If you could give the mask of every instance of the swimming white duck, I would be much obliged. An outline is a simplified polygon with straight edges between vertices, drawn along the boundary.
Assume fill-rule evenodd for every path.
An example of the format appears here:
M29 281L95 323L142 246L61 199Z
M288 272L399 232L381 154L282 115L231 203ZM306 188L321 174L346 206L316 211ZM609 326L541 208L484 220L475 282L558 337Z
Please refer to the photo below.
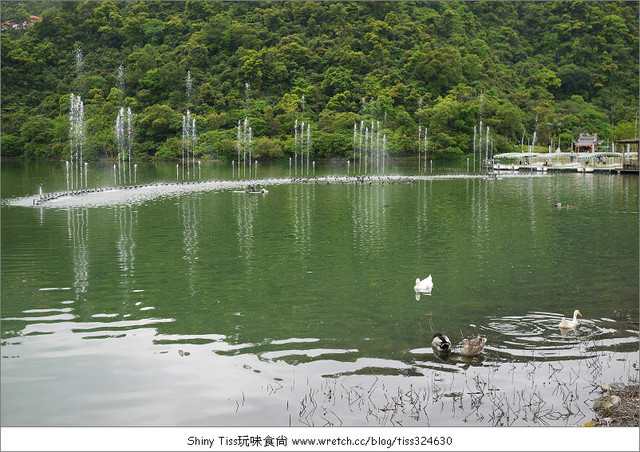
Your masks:
M475 356L479 354L483 349L486 343L487 339L479 335L475 338L469 339L463 339L461 343L462 345L461 354L464 356Z
M432 347L437 353L444 354L449 353L451 348L451 343L448 337L442 333L438 332L434 334L432 342Z
M573 314L573 319L571 320L567 320L563 315L563 317L558 326L562 329L572 329L577 327L578 323L577 316L582 316L582 315L579 310L575 310Z
M430 274L428 277L422 280L418 278L416 278L416 282L414 288L415 292L423 292L427 293L431 291L433 288L433 284L432 277Z

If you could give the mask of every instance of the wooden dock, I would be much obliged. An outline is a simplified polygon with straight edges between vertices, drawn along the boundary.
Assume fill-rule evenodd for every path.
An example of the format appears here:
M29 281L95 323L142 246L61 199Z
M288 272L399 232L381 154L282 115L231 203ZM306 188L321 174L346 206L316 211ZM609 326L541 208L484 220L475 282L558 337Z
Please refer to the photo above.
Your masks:
M497 164L493 166L493 170L500 171L536 172L559 173L587 173L610 174L633 174L638 175L640 171L636 168L608 167L578 166L560 165L554 166L532 165L515 165Z

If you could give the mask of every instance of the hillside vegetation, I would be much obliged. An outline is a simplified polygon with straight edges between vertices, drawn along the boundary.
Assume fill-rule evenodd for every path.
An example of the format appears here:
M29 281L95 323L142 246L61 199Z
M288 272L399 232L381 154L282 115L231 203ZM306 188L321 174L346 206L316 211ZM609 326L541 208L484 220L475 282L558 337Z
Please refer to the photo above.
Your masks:
M495 152L511 151L523 137L526 143L536 130L539 145L559 140L564 149L581 133L597 133L603 140L637 137L638 97L638 2L150 2L2 2L2 21L34 14L44 18L27 29L2 31L2 156L29 158L67 158L69 154L69 99L72 92L84 100L86 127L85 159L116 156L114 125L120 107L130 107L135 116L134 153L137 158L179 158L183 116L189 108L196 118L198 138L196 153L205 158L226 158L235 156L238 121L248 116L257 157L292 156L295 119L310 123L315 157L341 157L353 155L353 123L379 121L387 136L388 152L393 155L414 155L418 144L418 128L428 127L429 151L434 158L458 158L472 153L474 127L482 119L491 129ZM83 67L76 67L75 49L83 53ZM185 83L190 72L193 90L188 97ZM123 65L125 84L118 84L118 68Z

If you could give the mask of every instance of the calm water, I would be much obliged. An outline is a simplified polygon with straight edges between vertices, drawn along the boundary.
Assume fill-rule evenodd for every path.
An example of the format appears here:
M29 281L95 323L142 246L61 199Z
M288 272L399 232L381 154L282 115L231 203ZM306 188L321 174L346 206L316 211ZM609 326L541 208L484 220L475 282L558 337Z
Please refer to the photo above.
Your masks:
M62 201L50 207L21 207L16 199L66 188L63 164L2 162L2 425L37 425L577 425L590 421L598 385L638 377L638 176L576 175L529 176L504 174L502 180L447 176L467 169L438 166L422 180L369 185L268 183L268 195L238 194L233 187L187 187L176 192L159 188L146 196L96 197L97 202ZM481 356L468 360L455 353L443 360L431 352L432 329L447 333L454 343L478 333L489 339ZM175 181L175 164L139 164L138 182ZM109 186L114 175L106 165L89 169L89 186ZM232 169L225 164L202 164L202 179L230 179ZM557 325L563 315L569 316L577 308L584 316L578 329L563 336ZM413 282L432 273L436 290L416 300ZM287 177L288 166L260 165L257 177ZM317 175L347 174L344 162L318 164ZM409 161L387 170L394 174L416 174ZM554 209L555 202L580 206L576 209Z

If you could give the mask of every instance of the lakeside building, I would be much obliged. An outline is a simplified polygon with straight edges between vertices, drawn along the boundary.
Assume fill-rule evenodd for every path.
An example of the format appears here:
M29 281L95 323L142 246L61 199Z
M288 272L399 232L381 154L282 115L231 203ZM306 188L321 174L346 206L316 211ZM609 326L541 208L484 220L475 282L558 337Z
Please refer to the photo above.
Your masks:
M588 134L580 134L577 141L572 142L572 151L575 153L580 153L587 152L591 153L598 152L599 141L598 140L597 134L590 135Z

